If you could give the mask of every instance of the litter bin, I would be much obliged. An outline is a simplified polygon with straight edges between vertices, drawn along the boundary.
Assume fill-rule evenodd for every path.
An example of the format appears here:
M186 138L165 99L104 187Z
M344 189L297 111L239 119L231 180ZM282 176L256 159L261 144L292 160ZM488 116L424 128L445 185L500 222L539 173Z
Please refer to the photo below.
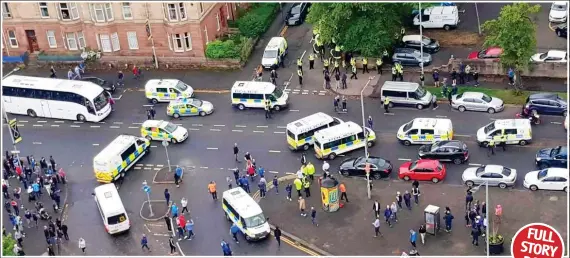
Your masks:
M433 235L435 235L439 231L441 222L440 217L440 208L437 206L432 205L428 205L425 209L424 212L424 216L426 227L426 233Z
M322 206L324 211L331 212L336 212L339 208L339 191L338 187L339 183L335 180L330 178L323 178L320 185L321 192Z

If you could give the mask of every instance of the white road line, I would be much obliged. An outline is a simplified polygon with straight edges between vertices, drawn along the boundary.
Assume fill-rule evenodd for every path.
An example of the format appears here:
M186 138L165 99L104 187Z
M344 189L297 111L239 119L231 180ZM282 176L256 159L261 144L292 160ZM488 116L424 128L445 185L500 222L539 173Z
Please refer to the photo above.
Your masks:
M258 128L268 128L268 126L255 126Z
M144 123L131 123L137 125L142 125Z
M155 165L158 167L164 167L164 165L160 164Z
M193 128L187 128L189 130L194 131L198 131L201 129Z
M202 169L208 169L210 167L199 167Z
M559 125L563 123L559 122L550 122L551 124L555 124Z
M342 157L347 156L343 154L339 154L339 155L336 156Z
M285 129L288 127L284 126L277 126L278 129Z
M222 130L218 129L210 129L210 131L215 131L219 132Z
M301 90L299 89L294 89L293 91L295 92L299 92Z
M177 124L174 125L180 126L184 125L179 123Z
M72 123L77 124L82 124L85 122L75 121Z
M135 166L144 166L144 164L135 164Z
M243 132L243 130L234 130L236 129L232 130L232 132Z
M273 150L269 150L270 153L281 153L281 151Z
M24 123L28 123L28 121L25 121L23 120L18 122Z
M152 107L155 105L149 104L147 104L142 106L146 107Z
M100 128L100 126L89 126L92 128Z
M80 126L76 125L70 125L70 127L77 128L81 127Z
M293 94L299 94L299 92L293 92Z
M161 168L154 168L153 170L157 171L161 170Z
M293 112L299 112L299 110L295 110L291 109L288 111Z
M119 100L123 97L122 96L121 94L120 96L116 98L114 97L113 96L113 100Z
M285 132L283 132L275 131L274 134L285 134Z
M43 127L43 125L37 125L35 124L32 126L37 127Z
M141 167L136 167L133 169L137 170L141 170L143 168Z
M61 125L51 125L51 127L59 127Z
M264 133L264 131L252 131L255 133Z
M17 124L18 127L22 127L26 125L23 124Z
M121 127L119 126L110 126L110 128L112 128L117 129Z
M321 93L327 93L327 91L318 91Z
M139 127L135 127L131 126L127 128L131 129L137 129Z
M327 94L324 93L320 93L317 95L323 96Z
M146 164L146 166L153 167L155 165L151 164Z
M308 95L310 93L306 92L302 92L302 95Z
M467 165L472 166L483 166L481 164L477 163L470 163Z
M53 121L56 123L63 123L66 121L56 120L58 121ZM23 122L22 120L21 122ZM26 122L27 122L27 121L26 120Z
M284 174L291 175L296 174L291 172L287 172Z
M123 122L113 122L113 124L123 124Z
M393 117L394 113L384 113L384 115L392 115Z
M436 115L437 118L447 118L447 116Z
M280 172L276 171L267 171L270 173L277 174Z
M40 145L43 143L39 142L33 142L34 145Z
M308 92L310 90L303 90L303 92Z
M100 124L105 124L107 122L102 121L100 122L96 122Z
M94 146L99 146L99 144L91 144Z
M399 161L411 161L411 159L398 158Z
M218 148L208 147L207 150L218 150Z
M215 127L224 127L227 125L212 125Z
M245 128L248 126L242 125L235 125L235 127L241 128Z
M471 135L464 135L460 134L456 134L453 136L460 137L471 137Z
M155 148L159 146L151 145L150 147L151 147Z
M202 124L192 124L192 126L199 126L200 127L204 125Z
M47 123L47 121L43 120L39 121L36 122L40 123Z

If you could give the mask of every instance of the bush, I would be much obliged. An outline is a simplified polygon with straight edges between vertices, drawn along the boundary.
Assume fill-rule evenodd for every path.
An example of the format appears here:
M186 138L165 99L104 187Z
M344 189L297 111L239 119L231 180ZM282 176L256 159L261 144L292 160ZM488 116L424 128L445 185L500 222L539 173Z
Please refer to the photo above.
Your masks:
M241 34L246 37L251 38L255 38L261 36L270 26L274 18L280 4L274 3L260 3L258 4L253 4L252 8L244 16L239 18L237 22L238 27Z
M240 52L241 44L236 44L234 40L228 39L230 40L216 40L208 44L206 50L206 58L218 59L231 58L235 59L240 58Z
M14 244L16 244L16 242L11 235L7 235L6 237L2 237L2 244L3 248L2 252L2 256L15 256L18 255L13 252Z
M255 41L251 38L244 38L244 40L242 40L240 55L241 62L242 61L246 61L249 57L252 52L254 45Z

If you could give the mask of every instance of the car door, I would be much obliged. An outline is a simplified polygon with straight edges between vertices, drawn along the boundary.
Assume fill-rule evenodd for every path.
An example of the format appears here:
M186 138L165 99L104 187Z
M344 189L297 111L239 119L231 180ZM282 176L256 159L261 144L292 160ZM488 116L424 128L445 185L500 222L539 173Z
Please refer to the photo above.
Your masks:
M163 101L168 100L169 98L169 93L167 88L161 87L157 87L156 90L156 92L158 100Z
M560 190L558 189L557 188L558 182L558 178L553 176L548 176L550 177L543 178L539 187L539 189L548 190Z
M516 137L519 134L517 129L504 129L504 134L506 135L507 139L507 144L518 144L518 143L520 139ZM522 129L520 134L521 136L522 134Z
M163 140L162 135L159 128L153 127L151 129L151 136L153 140Z
M549 105L548 104L551 113L549 114L553 114L556 115L560 114L564 111L562 107L559 102L554 101L550 100L548 101Z
M425 158L431 159L440 160L445 157L444 156L446 149L446 147L439 147L439 148L430 153L429 157L427 157Z
M533 102L533 106L534 106L536 111L540 114L550 114L551 111L549 109L549 104L548 100L534 100Z
M471 98L463 98L462 101L462 105L468 110L474 110L474 106L473 99Z
M191 104L186 104L187 111L187 115L192 116L197 115L198 113L198 108Z
M365 175L365 164L360 164L356 166L355 166L351 174L353 176L364 177ZM372 170L372 166L371 164L371 168Z
M553 160L553 166L566 168L567 166L567 153L561 153L557 155L556 155Z
M496 184L493 179L493 173L487 172L482 174L481 173L480 177L475 180L474 181L475 184L480 184L484 182L488 182L489 185L494 185Z
M419 129L411 129L406 133L407 137L408 138L415 142L419 142L420 140Z
M171 100L176 100L179 96L182 97L181 92L174 88L168 88L168 99Z
M561 177L557 177L557 189L555 190L564 190L565 186L566 188L568 184L567 183L567 178Z
M479 111L486 111L487 109L487 103L482 100L477 98L473 98L472 101L474 110Z
M421 129L420 134L420 141L423 143L429 143L433 142L434 138L434 133L435 133L434 129Z
M424 167L422 171L422 180L430 181L433 177L434 175L434 169L430 167Z

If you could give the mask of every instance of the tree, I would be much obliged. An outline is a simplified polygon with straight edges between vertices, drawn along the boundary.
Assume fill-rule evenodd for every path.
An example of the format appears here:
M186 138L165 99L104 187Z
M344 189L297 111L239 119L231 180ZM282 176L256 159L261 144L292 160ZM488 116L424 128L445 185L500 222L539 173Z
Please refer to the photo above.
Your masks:
M332 43L334 38L335 43L343 46L345 51L358 51L364 56L379 56L384 49L391 49L396 40L395 35L399 34L405 18L409 18L414 4L400 3L313 3L309 10L307 21L318 29L319 36L319 40L326 44Z
M2 252L2 256L15 256L18 255L13 252L14 244L16 244L16 242L11 235L7 234L9 235L2 237L2 244L3 248Z
M501 65L505 68L513 68L515 72L518 84L522 86L520 72L528 68L531 56L536 53L536 26L533 20L534 15L540 11L540 5L531 5L527 3L514 3L503 7L498 18L493 20L486 21L482 26L483 30L486 34L484 45L487 47L492 46L497 46L503 49L500 61Z

